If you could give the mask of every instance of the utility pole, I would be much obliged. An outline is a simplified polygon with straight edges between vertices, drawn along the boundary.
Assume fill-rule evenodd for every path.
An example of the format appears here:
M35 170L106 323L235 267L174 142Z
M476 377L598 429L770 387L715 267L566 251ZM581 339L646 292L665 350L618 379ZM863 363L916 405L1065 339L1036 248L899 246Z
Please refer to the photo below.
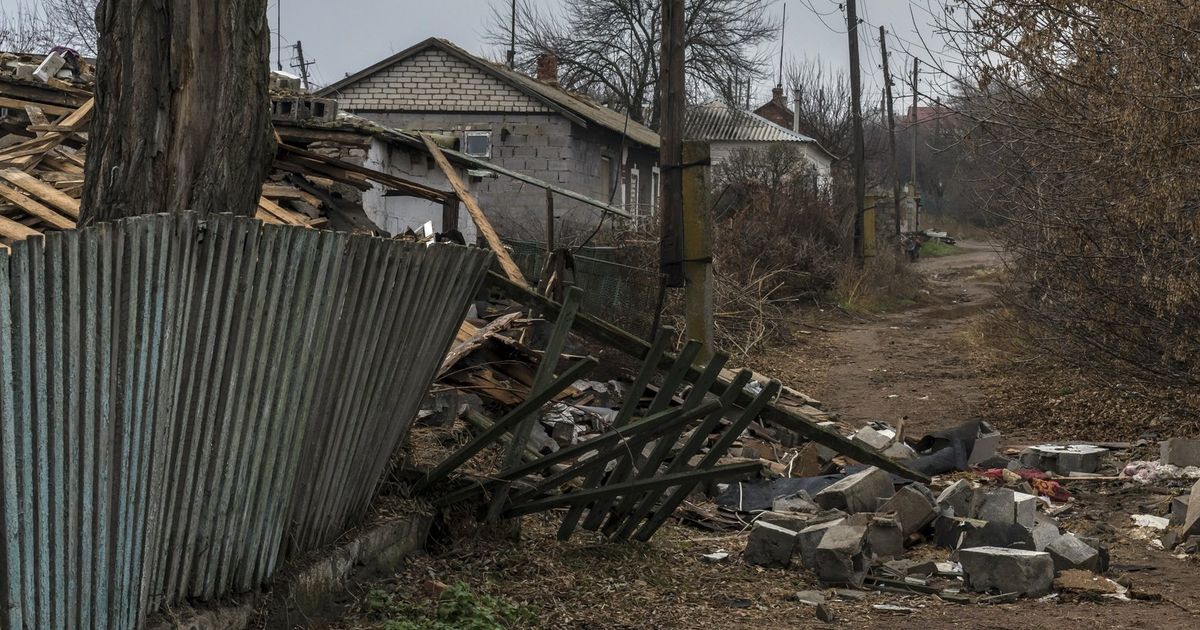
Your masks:
M912 89L913 93L913 103L910 117L911 139L911 180L914 209L914 220L913 231L919 231L920 223L920 206L917 182L917 172L918 114L918 101L919 91L918 87L919 75L919 59L914 57L913 62Z
M885 109L889 133L891 171L893 183L895 231L897 235L902 234L901 219L901 192L900 175L898 171L898 159L896 142L894 109L892 87L892 77L889 70L889 56L886 43L886 32L884 27L880 26L880 40L882 63L882 67L885 77L884 85L885 89Z
M918 88L919 72L919 59L914 58L913 63L912 88L913 92L912 109L910 116L910 123L912 140L911 159L911 181L915 192L917 180L917 147L918 135L917 131L918 115L918 100L919 92Z
M302 80L303 87L310 90L310 81L308 67L316 63L312 61L306 61L302 47L302 41L298 40L294 46L296 54L297 60L291 67L299 70Z
M660 269L666 276L666 286L677 288L684 287L683 264L683 137L683 118L685 105L684 78L684 0L663 0L660 90L662 95L661 130L662 211L660 229Z
M276 53L277 61L277 70L282 72L283 68L282 61L282 27L281 23L282 17L282 0L276 0L277 15L276 24L276 39L277 49Z
M865 170L865 146L863 130L861 95L861 87L856 0L848 0L846 5L850 60L853 119L853 164L855 172L855 203L854 239L853 254L856 259L862 260L864 251L864 222L866 183Z
M510 70L515 69L515 45L516 33L515 31L516 25L517 0L512 0L511 6L510 29L510 47L507 53L507 63Z
M782 88L784 57L786 25L787 21L786 14L787 5L786 2L783 6L783 14L781 26L780 41L780 49L779 68L777 85Z

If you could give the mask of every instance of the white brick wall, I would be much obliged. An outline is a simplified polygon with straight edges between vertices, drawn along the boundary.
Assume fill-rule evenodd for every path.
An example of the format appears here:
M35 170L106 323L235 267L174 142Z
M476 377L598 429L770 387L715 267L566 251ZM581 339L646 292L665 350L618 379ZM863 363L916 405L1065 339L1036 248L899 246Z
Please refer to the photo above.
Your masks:
M341 108L350 111L426 111L536 113L552 111L541 103L477 68L451 56L439 49L423 51L348 86L335 95Z

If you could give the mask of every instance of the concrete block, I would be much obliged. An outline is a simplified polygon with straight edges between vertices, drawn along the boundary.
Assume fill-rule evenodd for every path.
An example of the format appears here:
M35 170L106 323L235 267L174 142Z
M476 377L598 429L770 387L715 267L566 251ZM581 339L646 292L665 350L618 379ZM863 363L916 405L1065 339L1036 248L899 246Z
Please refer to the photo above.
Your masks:
M980 521L972 519L949 516L939 516L935 521L934 544L940 547L948 549L958 549L961 545L963 538L970 532L981 529L987 525L987 521Z
M1192 487L1189 499L1189 504L1185 515L1184 524L1181 533L1181 537L1186 539L1189 536L1196 535L1200 535L1200 480Z
M1062 534L1056 523L1052 519L1039 514L1036 522L1031 531L1035 551L1045 551L1047 546L1059 538Z
M873 560L898 558L904 554L904 545L906 537L899 519L886 517L874 517L868 526L865 542L865 549L867 556Z
M790 496L777 498L773 501L772 510L776 512L791 512L815 514L821 510L820 506L813 502L810 495L803 490L798 493Z
M965 585L969 590L980 592L1014 593L1036 597L1050 593L1054 578L1054 564L1049 553L993 547L979 547L959 550L959 560L963 568Z
M1104 573L1108 571L1110 563L1110 553L1106 544L1098 538L1085 536L1075 535L1079 540L1093 549L1097 550L1099 559L1099 572Z
M1016 518L1014 491L1006 488L981 488L974 491L972 518L989 522L1014 523Z
M860 512L873 512L877 510L881 502L892 497L895 492L890 476L885 472L875 467L871 467L842 479L819 492L814 498L815 503L826 509L840 509L852 514Z
M936 502L942 515L955 516L962 518L967 518L971 516L974 491L970 483L965 480L959 480L941 492L937 497Z
M851 437L852 441L878 451L883 451L893 444L894 438L883 434L869 426L860 429Z
M1200 466L1200 439L1173 438L1160 443L1160 459L1162 464L1169 464L1182 467L1193 466Z
M864 542L867 532L865 527L849 525L835 525L826 531L815 551L813 570L816 574L819 582L824 586L849 586L857 588L862 586L868 566L864 551Z
M897 491L893 496L881 505L878 511L882 513L894 513L900 524L904 538L919 531L934 521L938 514L935 503L924 493L912 486L906 486Z
M812 525L800 531L796 540L796 545L799 551L803 566L810 569L814 568L815 553L824 535L829 529L843 524L846 520L842 518Z
M999 523L1018 524L1031 529L1034 525L1037 512L1037 498L1033 495L1016 492L1007 488L990 488L975 490L972 517L981 520Z
M1172 499L1170 507L1170 525L1173 527L1179 527L1185 524L1187 511L1190 500L1190 495L1180 495Z
M749 564L766 567L777 568L786 568L790 563L797 542L797 532L761 520L756 523L751 531L743 557Z
M813 515L809 514L791 513L768 511L758 515L756 522L764 522L785 528L797 533L812 524Z
M971 528L964 531L959 544L960 549L976 547L1000 547L1027 550L1032 551L1036 550L1036 543L1030 530L1020 525L1009 523L988 522L981 527Z
M1020 525L1028 529L1032 529L1036 523L1038 498L1035 495L1018 492L1014 492L1014 517L1016 524Z
M1099 573L1103 571L1099 551L1088 545L1074 535L1069 533L1061 536L1046 547L1046 551L1050 554L1056 571L1077 570L1085 570Z
M1109 451L1099 447L1083 444L1061 445L1048 444L1031 447L1022 452L1020 459L1022 465L1029 468L1066 475L1072 472L1092 473L1099 469L1103 456Z
M979 431L973 447L972 451L968 457L968 466L974 466L990 458L995 456L1000 445L1002 434L994 429L988 422L981 422L979 426Z

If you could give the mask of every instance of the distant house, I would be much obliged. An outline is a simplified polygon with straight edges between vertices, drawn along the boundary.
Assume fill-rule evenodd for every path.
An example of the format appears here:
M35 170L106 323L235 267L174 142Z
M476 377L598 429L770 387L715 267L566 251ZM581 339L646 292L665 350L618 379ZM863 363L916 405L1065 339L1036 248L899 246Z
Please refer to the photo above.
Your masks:
M713 101L689 108L685 117L685 137L691 140L701 140L709 142L711 162L715 165L733 158L737 152L745 150L764 150L772 146L785 146L795 148L798 158L810 164L819 178L827 180L831 177L831 168L835 158L814 139L779 125L757 114L738 109L719 101Z
M557 60L548 56L539 60L537 79L469 54L446 40L430 38L321 90L317 95L338 99L340 108L389 127L457 136L461 152L606 201L644 218L653 216L658 204L658 135L648 128L581 95L569 93L557 86ZM540 240L545 230L546 192L510 178L493 178L477 170L473 192L504 237ZM555 199L558 234L591 230L601 218L596 208L569 200Z

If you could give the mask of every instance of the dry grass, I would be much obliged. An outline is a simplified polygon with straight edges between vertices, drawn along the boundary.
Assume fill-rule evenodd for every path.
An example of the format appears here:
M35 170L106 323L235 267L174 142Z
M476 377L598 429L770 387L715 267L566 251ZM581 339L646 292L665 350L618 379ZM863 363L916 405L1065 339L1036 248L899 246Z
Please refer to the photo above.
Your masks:
M830 296L839 307L850 312L880 312L910 306L918 300L925 285L923 277L915 271L899 251L882 246L878 256L868 259L863 265L847 264L839 271Z

